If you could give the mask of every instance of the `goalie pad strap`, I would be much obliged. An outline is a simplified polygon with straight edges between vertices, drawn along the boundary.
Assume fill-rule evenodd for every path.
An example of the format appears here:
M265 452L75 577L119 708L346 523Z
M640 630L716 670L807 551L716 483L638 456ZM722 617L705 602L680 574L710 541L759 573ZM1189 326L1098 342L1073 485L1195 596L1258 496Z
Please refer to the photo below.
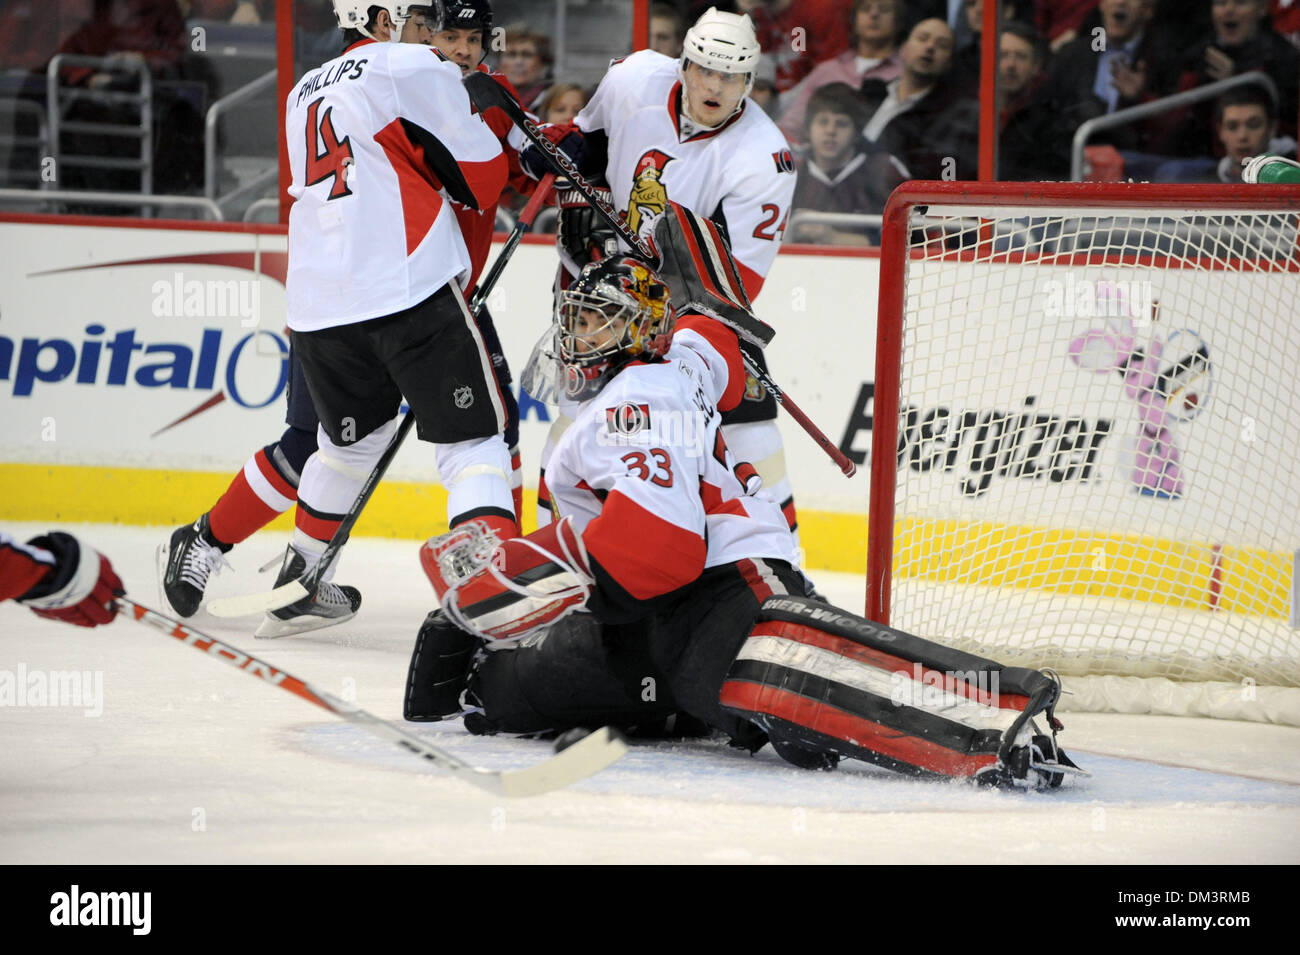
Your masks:
M1001 665L878 625L805 598L776 596L765 602L758 620L727 675L721 694L721 703L762 725L774 738L784 737L816 750L829 750L915 774L968 777L999 768L1019 739L1030 716L1054 704L1058 686L1042 673Z

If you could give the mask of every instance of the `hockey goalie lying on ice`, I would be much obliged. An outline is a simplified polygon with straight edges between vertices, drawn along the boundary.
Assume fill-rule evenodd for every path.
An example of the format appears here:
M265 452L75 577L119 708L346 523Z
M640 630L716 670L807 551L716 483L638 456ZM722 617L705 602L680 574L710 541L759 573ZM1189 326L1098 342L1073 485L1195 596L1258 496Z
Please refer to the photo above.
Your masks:
M471 733L563 731L581 727L645 725L683 711L753 752L770 742L783 758L804 768L831 769L845 756L918 775L1033 787L1054 787L1073 766L1055 745L1057 680L1050 674L1000 665L871 623L822 603L799 568L792 536L776 502L764 493L751 466L734 459L719 431L720 413L739 401L745 378L735 331L709 313L706 290L728 280L725 248L711 223L692 220L700 280L667 284L647 264L628 256L591 264L563 295L555 317L557 349L569 395L581 401L578 415L555 449L546 475L559 520L524 538L500 541L472 522L426 544L420 558L442 603L419 631L409 671L404 712L409 721L441 720L463 714ZM1050 733L1039 732L1032 717L1045 715Z

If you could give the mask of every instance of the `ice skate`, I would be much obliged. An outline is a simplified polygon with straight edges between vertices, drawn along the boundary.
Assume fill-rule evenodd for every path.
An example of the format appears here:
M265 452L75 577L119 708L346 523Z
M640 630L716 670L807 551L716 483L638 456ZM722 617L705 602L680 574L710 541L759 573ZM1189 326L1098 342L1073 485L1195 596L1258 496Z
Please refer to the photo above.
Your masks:
M159 545L157 555L161 597L164 603L180 618L192 617L201 606L209 576L229 565L224 555L232 546L219 544L211 535L208 516L206 512L192 524L176 529L168 540Z
M361 604L361 596L357 588L321 581L314 593L280 609L269 612L253 635L258 638L276 638L317 629L345 622L355 615ZM305 556L289 544L276 583L277 587L303 576L308 570Z

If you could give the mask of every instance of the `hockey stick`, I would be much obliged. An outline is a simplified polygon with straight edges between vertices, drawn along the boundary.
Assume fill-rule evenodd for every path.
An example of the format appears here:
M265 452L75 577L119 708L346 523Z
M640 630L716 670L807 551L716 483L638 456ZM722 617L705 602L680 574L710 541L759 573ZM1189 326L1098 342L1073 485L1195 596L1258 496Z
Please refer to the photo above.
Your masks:
M495 795L505 797L531 796L562 788L596 773L620 759L628 747L608 726L596 731L550 758L521 770L500 771L474 766L412 734L356 706L315 687L247 653L141 605L123 595L116 598L118 608L140 622L147 623L179 641L272 685L279 687L354 724L466 782Z
M545 154L555 168L629 247L648 260L657 258L638 235L632 231L611 206L600 199L591 184L563 151L545 137L520 106L503 87L487 74L471 73L463 82L471 99L482 113L492 106L500 107L530 141ZM856 466L798 407L769 376L748 357L742 354L747 372L760 382L775 399L827 454L846 476L851 477L856 473ZM750 324L731 311L723 320L744 338L761 347L771 339L771 329L756 319Z
M408 412L388 446L370 474L318 561L302 578L288 582L268 592L213 599L205 605L209 613L218 617L235 617L273 611L290 605L314 593L323 575L347 541L360 515L404 441L415 421L413 412ZM518 245L524 231L529 228L551 191L554 175L549 175L541 181L519 217L515 226L488 274L475 293L470 304L471 311L477 314L501 276L509 259Z

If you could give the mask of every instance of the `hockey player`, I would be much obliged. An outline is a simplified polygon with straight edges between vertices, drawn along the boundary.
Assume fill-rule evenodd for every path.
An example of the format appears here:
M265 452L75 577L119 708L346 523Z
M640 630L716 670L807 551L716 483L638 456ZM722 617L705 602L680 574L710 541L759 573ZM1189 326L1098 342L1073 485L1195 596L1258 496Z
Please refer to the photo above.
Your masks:
M124 593L123 584L108 559L65 532L54 531L22 544L0 529L0 600L13 599L29 607L39 616L86 627L93 627L110 622L118 612L113 597Z
M318 418L297 357L290 351L286 430L278 441L255 452L211 510L200 516L193 524L175 530L159 551L159 571L164 599L179 617L190 617L199 609L209 577L226 564L224 554L296 503L302 471L317 447ZM434 44L465 73L480 66L487 36L492 26L492 10L487 0L444 0L441 7L410 5L400 32L401 42ZM512 491L516 518L520 507L521 487L518 454L518 408L509 386L511 375L490 316L484 307L476 317L500 385L507 412L506 439L512 458ZM298 630L344 622L352 617L361 600L356 589L325 582L315 599L292 609ZM496 205L479 209L450 200L473 265L464 293L469 298L489 253ZM532 181L518 169L518 132L503 115L484 117L500 139L511 163L511 184L524 190ZM312 526L311 516L299 508L297 526ZM341 26L348 15L348 4L335 4ZM328 529L317 524L318 535Z
M719 430L721 411L739 399L742 375L737 336L719 322L688 311L676 317L665 283L640 259L618 256L588 265L562 297L555 318L569 394L580 402L575 419L555 448L549 473L559 520L526 537L498 544L471 524L426 548L443 571L442 610L431 613L417 638L408 676L404 714L413 721L458 716L467 704L466 728L475 733L566 731L608 723L635 728L684 712L752 752L770 740L781 757L806 768L831 769L846 755L921 775L1024 785L1056 785L1064 772L1052 738L1036 732L1030 717L1053 707L1060 684L1039 672L1006 668L856 619L812 598L811 585L796 566L794 542L773 499L754 489L753 470L733 456ZM970 674L965 681L939 682L938 701L923 698L933 675L960 667ZM966 700L961 687L990 688L991 696Z
M680 61L646 49L614 62L571 128L553 129L547 133L578 162L584 173L605 178L613 205L643 237L651 235L670 200L716 222L726 233L749 300L757 297L781 243L795 186L794 164L784 136L764 113L747 102L760 52L750 18L710 9L688 30ZM767 487L782 504L790 528L796 527L793 494L787 475L775 401L752 377L746 381L744 399L724 419L726 439L740 457L753 462ZM581 199L561 195L560 256L573 274L605 247L606 232ZM546 169L539 151L533 146L522 153L526 171L538 176ZM567 410L563 407L543 454L544 463L567 421ZM544 510L549 479L544 473L539 495ZM761 364L763 354L755 350L749 356Z

